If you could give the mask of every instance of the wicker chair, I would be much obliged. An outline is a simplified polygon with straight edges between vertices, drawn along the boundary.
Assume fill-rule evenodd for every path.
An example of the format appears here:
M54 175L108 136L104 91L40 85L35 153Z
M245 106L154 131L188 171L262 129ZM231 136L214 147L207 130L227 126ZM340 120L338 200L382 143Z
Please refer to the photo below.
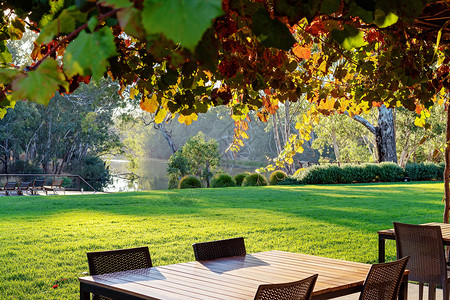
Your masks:
M99 275L109 273L147 268L152 267L151 257L150 256L148 247L137 247L139 248L134 248L115 250L108 251L88 252L87 255L90 275ZM93 300L105 299L111 299L106 297L94 295Z
M396 237L397 257L411 256L406 268L410 271L409 276L410 280L419 282L419 299L423 300L423 289L424 283L429 283L429 299L435 299L435 289L437 284L443 286L443 300L449 299L449 291L448 287L449 279L447 273L447 266L445 256L441 230L440 226L414 225L398 223L394 222L394 228Z
M243 237L237 237L239 238L234 238L214 241L198 243L195 243L192 245L194 250L195 258L197 261L208 260L225 257L237 256L241 256L246 255L245 243Z
M276 284L268 284L260 285L257 291L254 299L257 300L306 300L310 299L316 281L318 276L318 273L307 278L298 281L286 283Z
M365 281L364 286L359 298L361 300L395 300L397 297L400 285L409 257L405 257L401 259L393 262L374 264L369 271Z

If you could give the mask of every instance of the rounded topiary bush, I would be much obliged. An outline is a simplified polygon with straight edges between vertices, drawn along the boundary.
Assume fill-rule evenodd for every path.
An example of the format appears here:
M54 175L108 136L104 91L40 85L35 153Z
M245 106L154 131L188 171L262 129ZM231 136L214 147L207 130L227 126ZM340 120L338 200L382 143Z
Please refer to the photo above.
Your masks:
M267 185L267 181L265 177L259 174L255 173L251 174L246 177L245 178L242 183L242 186L265 186Z
M213 188L228 187L232 187L236 186L236 182L230 175L226 174L218 174L213 177L211 181L211 185L209 185Z
M247 176L251 175L252 174L248 172L245 172L238 174L234 176L234 180L235 180L237 186L242 186L242 183Z
M277 171L272 172L269 178L269 184L272 185L277 185L281 182L285 180L287 177L287 176L286 172L279 170L275 170Z
M202 186L200 181L197 177L189 175L186 175L180 180L179 185L179 189L197 188L201 188Z

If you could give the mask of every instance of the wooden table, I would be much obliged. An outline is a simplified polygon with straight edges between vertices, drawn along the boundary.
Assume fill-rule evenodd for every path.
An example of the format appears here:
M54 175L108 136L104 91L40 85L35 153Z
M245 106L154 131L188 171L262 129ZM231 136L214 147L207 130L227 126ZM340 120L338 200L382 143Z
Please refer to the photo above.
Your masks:
M384 230L378 231L379 244L378 247L378 260L381 264L381 262L385 262L385 241L386 239L395 240L395 234L394 229L386 229L388 230ZM443 241L444 245L450 246L450 224L442 223L436 223L432 222L434 223L430 223L420 224L423 225L441 226L442 235L443 237Z
M319 274L313 294L313 299L328 299L361 291L362 287L370 266L366 264L280 251L264 252L200 262L190 262L115 273L83 277L79 278L80 284L80 299L85 300L89 299L89 292L119 299L253 299L259 285L267 283L282 283L301 279L317 273ZM402 292L407 296L407 284L402 284ZM408 278L406 274L404 280Z

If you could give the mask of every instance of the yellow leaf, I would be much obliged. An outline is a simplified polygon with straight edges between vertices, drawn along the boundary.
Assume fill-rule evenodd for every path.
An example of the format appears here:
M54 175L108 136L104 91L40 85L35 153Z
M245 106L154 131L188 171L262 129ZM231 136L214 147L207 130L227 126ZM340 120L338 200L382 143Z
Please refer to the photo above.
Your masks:
M420 118L416 117L414 124L417 126L422 127L424 126L425 122L425 120Z
M154 113L157 109L159 106L159 105L156 94L153 94L150 98L146 97L147 96L142 97L140 104L141 109L150 113Z
M159 124L163 122L167 114L167 113L166 109L162 108L163 109L160 109L157 113L155 117L155 123Z
M138 89L133 87L132 89L131 87L129 94L130 94L129 97L130 98L133 100L135 99L135 95L136 97L139 93L139 90Z

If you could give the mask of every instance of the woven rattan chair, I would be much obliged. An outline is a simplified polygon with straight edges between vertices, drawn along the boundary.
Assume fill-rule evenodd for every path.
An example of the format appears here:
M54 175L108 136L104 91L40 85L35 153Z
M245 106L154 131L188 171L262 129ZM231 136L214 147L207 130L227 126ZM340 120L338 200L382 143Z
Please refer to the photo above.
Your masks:
M151 257L150 256L148 247L137 247L139 248L134 248L115 250L108 251L88 252L87 255L90 275L99 275L109 273L147 268L152 267ZM93 300L103 299L111 299L106 297L94 295Z
M268 284L260 285L257 291L254 299L257 300L306 300L310 299L316 281L318 276L318 273L307 278L298 281L286 283L276 284Z
M410 271L409 276L410 280L419 282L419 299L423 300L423 289L424 283L429 283L429 299L435 299L435 290L437 284L443 286L443 300L449 299L449 291L448 287L449 279L447 273L447 266L445 258L444 248L441 230L440 226L416 225L398 223L394 222L394 228L396 237L397 257L411 256L406 268Z
M359 298L361 300L393 300L397 299L400 283L408 261L409 257L405 257L401 259L393 262L374 264L369 271L365 281L364 286Z
M241 256L246 255L245 243L243 237L234 238L214 241L192 244L194 251L196 261L208 260L225 257L237 256Z

